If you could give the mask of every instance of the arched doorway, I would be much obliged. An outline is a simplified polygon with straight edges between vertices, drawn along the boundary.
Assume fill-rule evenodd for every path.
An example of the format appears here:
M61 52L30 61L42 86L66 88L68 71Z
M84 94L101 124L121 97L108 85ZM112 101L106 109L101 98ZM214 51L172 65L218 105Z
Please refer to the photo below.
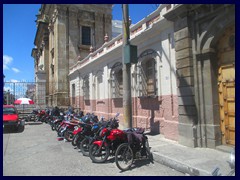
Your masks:
M217 44L218 60L218 89L219 99L220 125L222 137L222 144L225 145L235 145L235 29L233 25L232 27L228 28L223 35L219 40Z

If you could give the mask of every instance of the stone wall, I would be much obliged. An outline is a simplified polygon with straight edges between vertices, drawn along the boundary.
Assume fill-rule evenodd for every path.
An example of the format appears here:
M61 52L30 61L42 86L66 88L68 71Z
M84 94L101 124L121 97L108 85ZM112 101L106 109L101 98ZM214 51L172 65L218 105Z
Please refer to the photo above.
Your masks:
M207 147L214 148L221 144L219 132L219 126L220 122L218 105L219 103L218 98L217 77L218 69L217 46L219 38L221 37L229 26L234 26L234 14L235 10L234 5L199 4L195 5L176 5L173 10L163 16L174 23L174 31L176 58L177 79L178 83L179 121L179 143L187 146L196 147Z

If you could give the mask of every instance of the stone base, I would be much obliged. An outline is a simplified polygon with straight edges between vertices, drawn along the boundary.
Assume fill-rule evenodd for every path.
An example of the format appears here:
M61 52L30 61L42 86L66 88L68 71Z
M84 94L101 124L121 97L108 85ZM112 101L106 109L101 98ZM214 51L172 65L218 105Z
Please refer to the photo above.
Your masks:
M178 126L179 134L179 144L181 144L190 147L201 147L214 148L217 146L221 145L221 136L220 129L219 125L213 125L209 124L205 126L205 125L200 126L196 126L189 124L187 124L179 123L179 128Z
M178 140L179 144L180 144L190 147L197 147L197 143L195 138L196 136L196 129L193 125L187 124L185 124L179 123L178 129L179 133L179 137Z

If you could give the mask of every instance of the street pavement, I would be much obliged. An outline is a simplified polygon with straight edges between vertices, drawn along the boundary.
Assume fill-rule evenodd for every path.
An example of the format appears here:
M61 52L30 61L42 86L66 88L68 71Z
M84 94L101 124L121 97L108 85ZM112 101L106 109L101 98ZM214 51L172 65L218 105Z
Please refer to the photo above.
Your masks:
M3 136L3 176L185 176L187 175L161 164L144 160L137 161L129 171L123 171L119 170L116 165L113 157L111 157L104 163L93 163L89 157L83 156L81 152L74 148L70 142L58 141L56 132L51 130L50 125L43 123L26 123L24 130L21 132L4 131Z
M231 148L226 148L228 147L214 149L206 148L193 148L184 146L177 143L177 142L165 139L163 135L148 135L149 143L153 154L154 162L153 164L145 161L140 161L131 171L123 172L118 171L112 158L108 161L112 163L101 164L90 163L90 166L88 165L91 158L80 155L82 159L78 159L79 155L69 142L57 141L56 132L51 131L49 125L45 124L32 125L26 124L24 133L31 131L36 131L35 134L31 134L31 137L25 137L24 141L20 142L22 147L12 141L16 140L19 136L10 136L4 138L4 152L3 150L4 163L3 174L6 175L63 175L97 175L106 175L103 169L107 169L108 175L113 176L119 175L124 176L134 175L137 176L149 176L182 176L186 175L195 176L210 176L215 167L219 167L222 175L226 175L230 170L228 163ZM10 166L18 164L19 163L29 167L12 168L16 170L14 171L10 170ZM70 168L66 168L66 165L71 163L70 167L79 166L79 170L75 171ZM32 171L30 167L38 167L42 163L47 165L43 166L37 170ZM41 127L39 133L35 127L39 126ZM51 164L52 171L49 172L49 164ZM58 170L59 166L62 162L62 169ZM75 162L71 162L72 158L77 160ZM80 164L86 166L84 168L78 165ZM164 165L170 168L169 169L165 169ZM26 163L20 163L22 159ZM54 163L53 160L52 156L55 156ZM38 145L42 142L42 146ZM108 168L108 164L112 165ZM39 135L42 137L39 140ZM26 150L27 147L30 150Z

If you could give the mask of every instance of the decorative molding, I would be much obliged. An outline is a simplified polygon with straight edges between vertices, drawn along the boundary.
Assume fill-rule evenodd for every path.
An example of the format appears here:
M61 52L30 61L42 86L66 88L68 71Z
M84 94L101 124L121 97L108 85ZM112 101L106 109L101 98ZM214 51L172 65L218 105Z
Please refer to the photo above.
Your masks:
M69 13L69 17L72 18L77 18L78 16L77 12L74 12L70 11Z
M95 21L94 18L94 14L92 12L86 11L80 11L78 14L78 18L80 21L81 22L90 22L91 23Z
M78 44L78 49L81 50L89 51L91 46L92 45L84 45Z

